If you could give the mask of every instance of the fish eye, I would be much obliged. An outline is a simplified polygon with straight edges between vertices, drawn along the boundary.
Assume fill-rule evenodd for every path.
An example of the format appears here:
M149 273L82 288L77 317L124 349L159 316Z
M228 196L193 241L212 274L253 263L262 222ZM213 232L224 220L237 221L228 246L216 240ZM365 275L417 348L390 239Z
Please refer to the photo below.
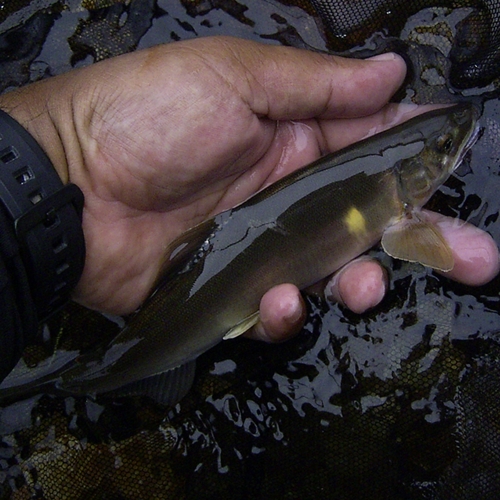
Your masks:
M474 109L468 106L463 109L457 110L454 115L454 119L457 124L460 125L466 124L469 120L470 121L472 116L474 112Z
M449 154L452 150L453 146L453 139L451 135L449 134L442 134L437 140L437 144L436 144L439 151L445 154Z

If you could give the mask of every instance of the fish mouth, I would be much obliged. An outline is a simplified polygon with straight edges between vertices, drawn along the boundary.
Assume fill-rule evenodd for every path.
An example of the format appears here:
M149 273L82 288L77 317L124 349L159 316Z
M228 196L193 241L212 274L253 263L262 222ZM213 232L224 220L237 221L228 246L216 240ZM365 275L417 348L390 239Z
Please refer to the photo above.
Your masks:
M481 130L481 125L477 121L476 123L468 138L467 137L466 142L459 155L453 169L454 171L461 164L465 156L478 140Z

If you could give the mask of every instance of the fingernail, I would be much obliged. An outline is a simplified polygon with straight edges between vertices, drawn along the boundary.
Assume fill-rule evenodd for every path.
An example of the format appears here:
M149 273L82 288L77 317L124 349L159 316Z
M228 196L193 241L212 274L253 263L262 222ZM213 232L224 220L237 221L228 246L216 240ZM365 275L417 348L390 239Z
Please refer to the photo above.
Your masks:
M333 275L333 276L330 280L325 287L324 293L326 299L333 303L338 303L343 306L345 306L345 303L340 293L340 290L338 285L339 279L343 271L340 271Z
M273 338L269 335L268 334L263 325L261 321L260 321L254 326L253 331L253 336L252 336L254 339L263 341L269 343L273 342Z
M366 59L366 60L370 61L379 62L388 61L396 59L397 55L396 54L392 52L387 52L389 53L385 53L374 56Z

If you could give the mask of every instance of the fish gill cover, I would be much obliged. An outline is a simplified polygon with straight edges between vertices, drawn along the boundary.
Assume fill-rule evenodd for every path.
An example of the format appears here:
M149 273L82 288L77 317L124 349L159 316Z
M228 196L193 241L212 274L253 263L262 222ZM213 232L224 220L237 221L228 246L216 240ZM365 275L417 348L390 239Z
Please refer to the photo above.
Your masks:
M371 252L391 269L392 289L377 309L360 316L318 300L309 300L309 321L298 338L279 346L263 345L241 339L222 344L199 358L194 388L174 408L162 408L145 398L126 398L108 401L42 395L0 409L0 498L93 499L107 498L244 499L495 499L500 497L500 278L476 290L453 283L413 264L392 261L376 249ZM310 0L94 0L12 0L0 3L0 83L2 91L128 51L164 42L218 34L239 36L269 43L348 53L358 58L391 49L400 52L413 68L399 99L408 103L449 102L467 98L481 106L483 133L468 159L468 171L453 176L433 199L432 209L467 220L484 229L500 244L499 214L500 166L500 0L480 1ZM73 304L49 322L50 340L27 348L24 361L34 367L55 351L66 353L87 348L106 334L111 338L118 330L116 323Z

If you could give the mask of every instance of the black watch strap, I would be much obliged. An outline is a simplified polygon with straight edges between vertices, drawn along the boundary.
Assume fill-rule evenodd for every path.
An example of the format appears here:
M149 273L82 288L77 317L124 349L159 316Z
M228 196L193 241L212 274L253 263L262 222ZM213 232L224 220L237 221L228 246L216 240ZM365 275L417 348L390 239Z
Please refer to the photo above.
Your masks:
M0 199L13 223L21 254L29 279L32 296L40 320L45 319L68 300L71 292L81 276L85 258L85 246L81 220L84 200L82 191L74 184L64 185L47 156L30 134L16 121L4 112L0 110Z

